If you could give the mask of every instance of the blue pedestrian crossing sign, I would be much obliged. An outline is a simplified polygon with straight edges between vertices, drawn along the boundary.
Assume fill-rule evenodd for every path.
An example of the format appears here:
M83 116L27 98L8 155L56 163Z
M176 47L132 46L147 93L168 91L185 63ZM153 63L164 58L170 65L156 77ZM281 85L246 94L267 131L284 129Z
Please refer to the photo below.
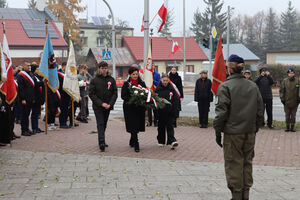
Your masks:
M111 51L105 50L103 50L102 53L102 60L107 60L105 61L111 60Z

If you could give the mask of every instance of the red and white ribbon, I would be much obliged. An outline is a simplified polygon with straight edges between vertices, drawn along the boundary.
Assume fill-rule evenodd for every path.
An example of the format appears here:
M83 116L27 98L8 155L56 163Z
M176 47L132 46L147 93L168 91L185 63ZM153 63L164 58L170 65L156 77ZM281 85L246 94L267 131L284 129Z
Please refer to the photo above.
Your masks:
M170 80L169 81L169 82L174 89L178 98L179 100L181 96L179 91L176 85Z
M19 72L20 75L24 77L28 82L29 80L29 82L32 86L33 88L35 85L35 84L33 80L27 72L23 71Z
M171 101L173 97L173 93L171 92L170 92L169 95L170 96L169 98Z
M111 81L107 82L108 88L109 91L111 87L111 82L109 82Z
M59 91L57 89L56 94L58 98L60 102L61 100L61 96Z

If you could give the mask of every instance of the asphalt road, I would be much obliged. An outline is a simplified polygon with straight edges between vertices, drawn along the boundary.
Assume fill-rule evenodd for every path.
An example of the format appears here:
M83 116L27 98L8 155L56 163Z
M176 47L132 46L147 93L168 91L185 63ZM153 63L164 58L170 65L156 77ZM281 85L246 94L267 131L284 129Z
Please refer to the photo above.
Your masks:
M197 102L193 101L194 100L194 96L192 95L186 95L183 97L185 97L182 102L182 111L180 114L180 116L198 116L198 113ZM274 97L273 100L273 120L283 121L285 120L285 116L284 109L279 97ZM209 116L210 118L214 118L215 116L215 111L214 113L215 107L214 103L213 101L210 105L210 111ZM297 119L297 121L300 121L300 110L298 106ZM266 113L265 115L265 120L266 118Z

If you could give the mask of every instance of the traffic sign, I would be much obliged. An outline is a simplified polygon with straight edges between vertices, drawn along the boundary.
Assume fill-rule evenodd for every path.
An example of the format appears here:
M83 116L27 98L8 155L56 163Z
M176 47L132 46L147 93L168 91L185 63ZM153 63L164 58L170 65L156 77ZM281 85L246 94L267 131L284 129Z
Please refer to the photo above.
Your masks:
M216 39L217 33L217 31L214 25L211 33L214 39L215 37Z
M107 60L105 61L111 60L111 51L105 50L107 51L103 50L102 53L102 60Z

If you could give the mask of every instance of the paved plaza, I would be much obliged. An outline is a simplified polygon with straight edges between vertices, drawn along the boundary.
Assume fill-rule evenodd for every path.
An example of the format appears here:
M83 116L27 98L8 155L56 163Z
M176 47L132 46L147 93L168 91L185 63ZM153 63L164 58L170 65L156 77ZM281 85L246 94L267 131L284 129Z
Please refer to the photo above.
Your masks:
M109 146L104 153L99 152L97 141L97 134L90 134L96 127L94 117L87 124L82 124L74 129L51 131L47 134L41 134L14 140L11 147L8 146L0 149L0 200L58 200L63 199L82 200L114 200L132 199L145 200L149 199L176 200L230 200L230 194L226 186L222 154L222 149L215 144L214 132L212 128L202 129L195 127L179 127L174 130L179 143L179 148L173 151L168 147L158 147L156 143L157 127L147 127L146 132L139 135L141 153L136 153L128 146L129 134L125 132L124 121L111 117L109 121L106 136ZM298 200L300 196L300 132L292 133L286 133L282 130L276 130L262 129L257 135L254 174L254 185L251 191L252 200ZM20 128L18 124L15 128L16 134L20 134ZM42 122L39 127L44 127Z

